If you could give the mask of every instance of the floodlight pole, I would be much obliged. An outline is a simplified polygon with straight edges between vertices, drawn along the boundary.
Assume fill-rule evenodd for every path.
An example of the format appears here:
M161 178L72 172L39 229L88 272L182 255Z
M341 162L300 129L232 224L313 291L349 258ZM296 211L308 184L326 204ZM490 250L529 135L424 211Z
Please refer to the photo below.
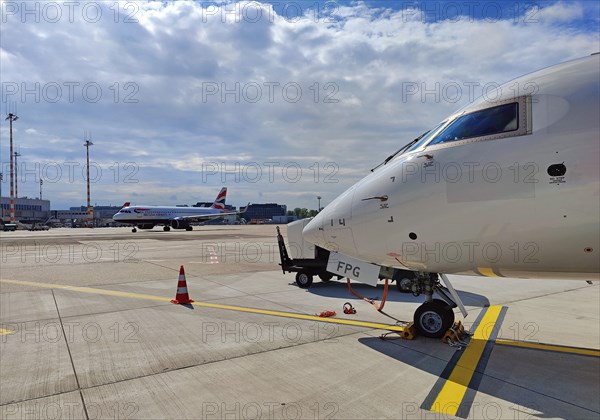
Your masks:
M90 175L89 164L90 166L89 159L89 147L93 145L93 144L90 140L86 140L84 144L86 148L87 166L86 165L87 181L87 217L89 222L90 217L90 213L91 201L90 196Z
M10 222L14 224L15 218L15 211L14 200L15 196L14 191L14 178L13 149L13 122L18 120L18 116L12 113L9 113L5 120L9 120L9 124L10 130L9 129L10 146Z
M15 151L14 154L14 160L15 166L14 170L15 174L15 198L17 198L19 197L18 192L18 159L16 159L22 155L20 153Z

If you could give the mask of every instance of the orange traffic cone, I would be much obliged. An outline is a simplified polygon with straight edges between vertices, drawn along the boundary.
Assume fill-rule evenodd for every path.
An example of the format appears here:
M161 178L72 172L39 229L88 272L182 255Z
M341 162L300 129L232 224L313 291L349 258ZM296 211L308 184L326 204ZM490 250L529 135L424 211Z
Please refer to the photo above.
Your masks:
M180 266L180 271L176 296L174 300L171 300L171 303L178 304L188 304L194 302L194 301L190 299L188 294L186 281L184 269L183 265Z

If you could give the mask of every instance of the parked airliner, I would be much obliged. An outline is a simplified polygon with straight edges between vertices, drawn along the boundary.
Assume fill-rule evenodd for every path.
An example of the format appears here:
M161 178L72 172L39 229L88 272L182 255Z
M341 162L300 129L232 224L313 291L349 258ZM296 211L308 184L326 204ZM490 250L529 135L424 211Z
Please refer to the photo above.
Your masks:
M461 274L497 277L600 280L600 55L594 55L560 64L515 79L463 108L388 158L367 176L335 199L304 228L303 235L306 240L331 251L342 262L345 255L357 261L417 271L412 286L413 294L425 294L426 302L415 311L415 325L421 334L434 337L442 335L454 320L453 308L459 306L466 317L464 307L445 274ZM432 299L435 291L443 299Z
M132 232L136 233L137 229L151 229L158 225L164 225L163 230L169 232L170 228L179 229L185 229L189 231L193 230L190 221L207 220L215 219L226 215L241 214L245 211L226 211L225 206L227 188L223 187L211 207L172 207L150 206L129 206L128 202L120 211L113 216L113 220L122 223L133 225Z

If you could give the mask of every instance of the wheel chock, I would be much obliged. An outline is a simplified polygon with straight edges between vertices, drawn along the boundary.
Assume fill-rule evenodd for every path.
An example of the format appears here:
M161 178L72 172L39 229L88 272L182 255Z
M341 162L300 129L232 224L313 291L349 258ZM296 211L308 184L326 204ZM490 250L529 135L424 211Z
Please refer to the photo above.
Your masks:
M413 322L411 322L406 326L400 334L402 338L408 340L412 340L416 338L417 332Z
M417 334L416 328L414 327L414 323L411 322L406 325L402 331L391 331L381 334L379 338L383 340L399 339L400 338L404 339L411 340L415 339ZM391 338L392 333L394 336ZM399 336L395 336L396 334Z
M456 321L452 327L448 329L442 338L442 342L449 344L461 344L465 345L464 339L469 335L465 330L463 325L462 325L461 321Z

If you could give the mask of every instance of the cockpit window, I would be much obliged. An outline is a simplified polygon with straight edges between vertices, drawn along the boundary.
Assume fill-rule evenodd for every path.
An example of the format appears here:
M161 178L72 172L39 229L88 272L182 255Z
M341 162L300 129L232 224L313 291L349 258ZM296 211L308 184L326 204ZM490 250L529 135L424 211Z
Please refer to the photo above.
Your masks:
M510 103L489 108L474 112L458 117L439 133L436 137L428 146L437 144L493 135L515 131L519 128L519 102L512 102Z
M431 138L437 134L442 126L446 124L447 120L439 124L435 127L429 131L425 133L419 138L417 142L416 142L404 151L404 153L406 153L410 152L419 148L424 144L431 140Z

